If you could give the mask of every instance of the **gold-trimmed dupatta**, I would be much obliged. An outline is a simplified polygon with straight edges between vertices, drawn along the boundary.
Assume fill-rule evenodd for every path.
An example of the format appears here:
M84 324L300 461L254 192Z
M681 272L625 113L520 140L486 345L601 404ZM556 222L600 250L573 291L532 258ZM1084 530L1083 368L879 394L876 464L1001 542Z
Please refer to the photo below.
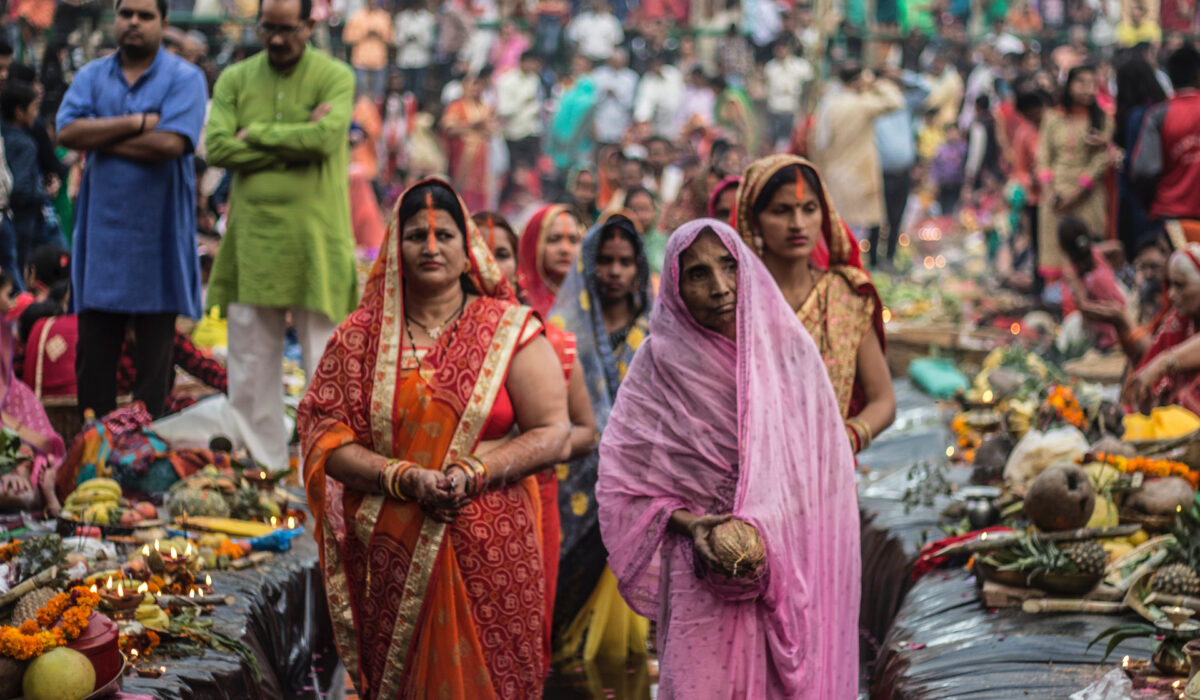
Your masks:
M797 313L821 351L844 418L856 415L865 403L865 396L857 380L857 351L862 338L873 328L882 347L885 342L882 318L882 305L868 273L862 269L857 244L848 227L838 214L818 169L809 160L790 154L777 154L757 160L747 167L738 188L733 219L743 241L761 258L763 254L763 242L756 229L753 210L768 181L777 173L787 167L800 166L811 168L818 182L818 200L823 208L822 241L811 257L814 265L827 269L830 274L822 275Z
M428 468L439 468L475 448L517 349L537 328L530 309L520 306L460 199L467 227L468 277L483 296L465 309L456 332L445 334L428 356L441 355L433 376L401 372L404 317L398 227L395 214L358 309L343 323L330 343L300 408L299 425L305 453L305 483L314 516L336 645L356 685L367 697L496 697L463 582L465 573L447 536L449 527L424 516L418 506L346 489L325 475L325 460L340 446L356 441L385 456L412 460ZM482 494L469 508L480 512L524 506L528 494L537 495L531 478L513 489ZM454 664L439 663L439 657L452 657Z

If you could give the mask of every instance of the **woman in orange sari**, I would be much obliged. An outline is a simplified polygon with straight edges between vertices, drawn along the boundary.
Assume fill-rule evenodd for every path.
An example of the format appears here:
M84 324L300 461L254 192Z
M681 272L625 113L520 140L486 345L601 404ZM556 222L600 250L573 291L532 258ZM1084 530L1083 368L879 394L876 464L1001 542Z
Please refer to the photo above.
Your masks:
M306 490L312 511L336 645L358 692L366 698L539 698L544 678L543 619L545 612L538 489L532 473L559 458L568 434L565 386L553 352L532 310L519 305L459 198L442 180L424 180L402 195L360 304L332 337L299 413ZM520 435L507 438L518 424Z
M462 97L448 105L442 117L441 127L448 161L448 170L450 179L471 212L491 208L491 178L489 168L489 145L491 136L496 130L496 122L491 108L481 101L484 87L483 81L476 77L470 76L463 80L464 93Z
M853 238L837 213L815 166L800 157L781 154L758 160L746 169L738 189L734 220L744 241L760 256L789 303L815 341L824 360L853 449L859 452L894 421L896 401L883 349L882 305L867 273L855 264ZM828 251L828 263L821 264L813 259L822 239Z

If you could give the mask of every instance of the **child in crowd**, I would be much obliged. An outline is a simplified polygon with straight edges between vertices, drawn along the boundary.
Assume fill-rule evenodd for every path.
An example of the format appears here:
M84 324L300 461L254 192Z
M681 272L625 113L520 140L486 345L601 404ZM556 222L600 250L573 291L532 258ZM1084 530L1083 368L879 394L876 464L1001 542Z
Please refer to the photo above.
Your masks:
M945 127L945 140L938 148L930 166L930 177L937 191L937 198L942 215L952 215L957 208L965 180L965 166L968 144L957 124L950 124Z

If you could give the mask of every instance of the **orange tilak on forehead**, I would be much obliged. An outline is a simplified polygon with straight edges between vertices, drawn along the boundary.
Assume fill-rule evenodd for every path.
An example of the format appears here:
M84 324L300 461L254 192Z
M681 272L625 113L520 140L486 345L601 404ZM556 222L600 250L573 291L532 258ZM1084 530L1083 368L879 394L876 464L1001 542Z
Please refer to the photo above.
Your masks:
M797 171L797 178L795 186L795 194L797 201L801 201L803 199L804 191L804 180L802 172Z
M494 248L495 244L495 229L493 217L490 213L486 218L486 222L488 230L488 234L489 248Z
M430 253L436 253L436 241L435 237L436 227L436 212L431 191L427 190L425 194L425 201L428 225L428 248Z

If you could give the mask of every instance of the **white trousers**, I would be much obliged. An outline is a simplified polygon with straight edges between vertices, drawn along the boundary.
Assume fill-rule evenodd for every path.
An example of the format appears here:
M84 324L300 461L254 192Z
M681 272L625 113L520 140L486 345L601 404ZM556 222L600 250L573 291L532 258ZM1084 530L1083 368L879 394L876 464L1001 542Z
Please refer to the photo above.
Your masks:
M265 307L231 303L228 307L228 353L227 366L229 385L228 394L243 442L253 458L273 470L281 470L288 466L288 436L285 429L284 382L282 363L287 322L286 316L290 313L299 338L305 372L310 379L337 325L322 313L300 308Z

